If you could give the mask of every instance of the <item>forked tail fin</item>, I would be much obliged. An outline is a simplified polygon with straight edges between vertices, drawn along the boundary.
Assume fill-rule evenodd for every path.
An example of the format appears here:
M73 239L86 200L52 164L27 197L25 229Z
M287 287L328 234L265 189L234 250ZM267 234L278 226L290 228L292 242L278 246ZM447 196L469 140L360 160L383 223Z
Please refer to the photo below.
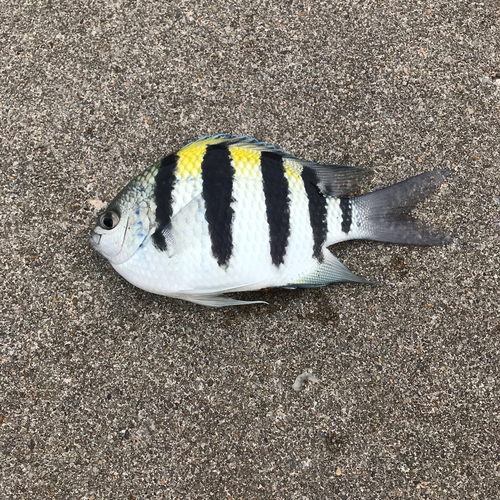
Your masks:
M369 193L353 199L353 212L356 222L355 238L402 244L431 246L429 245L445 245L452 242L453 238L440 230L409 216L409 212L419 203L423 201L443 183L446 177L453 173L449 170L445 169L427 172L381 190Z

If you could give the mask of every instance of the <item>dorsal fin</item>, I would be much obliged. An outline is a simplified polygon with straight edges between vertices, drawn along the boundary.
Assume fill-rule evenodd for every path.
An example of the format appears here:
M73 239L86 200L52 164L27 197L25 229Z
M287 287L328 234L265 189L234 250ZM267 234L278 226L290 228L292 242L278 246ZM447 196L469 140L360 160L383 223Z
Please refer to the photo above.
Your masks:
M286 153L282 150L259 140L246 136L238 136L234 137L230 134L217 134L213 136L205 136L200 138L185 145L181 150L196 145L210 145L223 144L228 146L235 145L248 149L264 152L263 151L273 152L285 158L292 158L296 160L301 161L294 156Z
M317 184L319 188L324 194L335 197L342 197L350 195L359 189L362 183L370 178L373 174L371 170L358 167L342 165L321 165L310 163L309 165L316 173L318 180Z
M323 194L334 197L347 196L351 194L359 188L362 182L373 174L370 170L352 166L330 164L324 165L301 159L280 149L251 137L245 136L240 136L234 137L227 134L219 134L212 136L206 136L201 138L186 145L183 149L197 144L202 145L208 145L223 144L228 146L234 146L261 152L272 152L282 157L286 162L286 166L298 176L300 176L303 167L309 167L315 171L317 179L317 186Z

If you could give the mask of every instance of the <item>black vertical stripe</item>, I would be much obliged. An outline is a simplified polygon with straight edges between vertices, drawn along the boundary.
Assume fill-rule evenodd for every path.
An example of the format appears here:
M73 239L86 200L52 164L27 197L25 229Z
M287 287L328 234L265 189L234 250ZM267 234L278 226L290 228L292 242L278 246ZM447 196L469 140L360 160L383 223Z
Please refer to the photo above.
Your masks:
M348 198L340 198L340 207L342 215L341 228L342 231L347 234L350 230L352 222L352 209L351 200Z
M282 156L276 153L266 151L261 153L261 168L263 180L263 189L265 197L267 219L269 227L270 243L270 247L272 262L276 267L284 263L290 231L290 203L288 183L285 173Z
M203 196L205 203L205 217L207 221L212 245L212 252L217 261L219 266L224 267L228 265L233 250L232 233L232 226L234 211L231 206L234 174L234 169L232 165L230 152L226 145L222 144L208 145L201 165L202 185Z
M154 190L154 199L156 206L156 212L155 212L157 228L152 237L153 243L158 250L163 251L167 250L167 244L163 232L166 227L170 224L172 213L173 190L175 181L175 176L178 160L177 154L172 154L160 160L160 166L155 179L156 184Z
M323 258L323 246L326 240L328 228L327 223L327 199L320 191L318 187L318 179L314 170L309 167L303 167L302 174L304 185L308 198L310 222L312 228L314 244L313 249L313 256L322 262Z

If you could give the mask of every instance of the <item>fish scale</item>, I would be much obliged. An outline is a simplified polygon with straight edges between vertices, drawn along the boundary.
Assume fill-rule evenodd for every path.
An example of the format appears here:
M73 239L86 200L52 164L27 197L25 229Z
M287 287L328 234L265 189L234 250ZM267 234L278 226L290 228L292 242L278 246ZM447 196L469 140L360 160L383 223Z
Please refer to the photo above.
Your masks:
M253 290L270 287L292 288L321 286L338 282L370 283L350 272L326 247L350 239L370 239L404 244L441 245L451 242L451 237L410 217L409 211L437 189L450 172L444 169L427 172L387 188L358 197L349 197L367 176L367 170L341 165L321 165L303 160L250 138L218 135L199 139L157 162L140 174L123 189L100 216L89 240L92 246L109 260L115 270L131 283L147 291L210 306L238 305L252 303L227 297L223 293Z

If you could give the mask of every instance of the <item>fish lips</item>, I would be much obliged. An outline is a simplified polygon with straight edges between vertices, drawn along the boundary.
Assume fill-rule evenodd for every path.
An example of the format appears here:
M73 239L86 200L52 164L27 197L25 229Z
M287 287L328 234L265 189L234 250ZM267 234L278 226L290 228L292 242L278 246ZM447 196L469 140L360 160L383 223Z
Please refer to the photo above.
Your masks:
M89 244L95 249L99 246L101 238L102 235L98 234L93 230L91 230L89 239L88 240Z

